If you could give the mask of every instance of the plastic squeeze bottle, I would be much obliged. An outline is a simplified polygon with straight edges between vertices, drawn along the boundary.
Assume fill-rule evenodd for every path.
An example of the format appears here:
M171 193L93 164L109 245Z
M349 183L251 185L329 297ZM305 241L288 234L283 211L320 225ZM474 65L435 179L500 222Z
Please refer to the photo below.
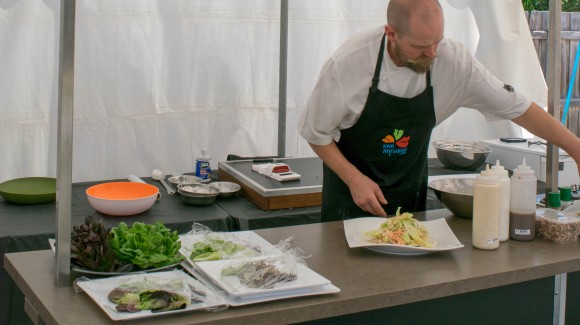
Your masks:
M500 165L499 160L497 160L496 165L491 167L492 172L497 176L500 186L500 223L499 238L500 242L505 241L509 239L509 230L510 208L510 179L508 175L508 171L504 167Z
M515 240L524 241L530 241L535 238L536 204L537 180L533 170L527 164L524 157L522 164L515 168L511 180L510 213L510 238Z
M207 152L205 148L203 148L200 155L196 157L195 170L195 175L201 178L203 182L204 181L209 181L211 178L211 163L210 165L211 158L209 154L207 154Z
M500 213L501 189L498 178L490 169L488 164L485 170L478 175L474 186L473 211L472 230L472 243L475 248L486 250L498 249L499 245Z

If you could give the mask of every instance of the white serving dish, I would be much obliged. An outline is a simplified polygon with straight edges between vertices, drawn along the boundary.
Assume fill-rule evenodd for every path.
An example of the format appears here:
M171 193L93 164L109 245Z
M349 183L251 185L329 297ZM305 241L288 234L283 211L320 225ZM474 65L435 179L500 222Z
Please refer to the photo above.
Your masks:
M125 320L129 320L152 317L212 308L221 308L226 306L227 302L213 291L208 288L201 282L182 271L163 272L120 276L86 281L77 281L76 284L114 321ZM151 312L151 310L143 310L134 313L124 312L120 312L115 309L116 304L108 299L108 294L115 288L123 284L136 281L144 280L145 279L155 281L159 279L163 281L185 279L189 284L202 291L206 294L205 301L201 303L191 304L184 309L164 312Z
M444 218L429 221L419 222L427 228L430 237L437 242L435 246L430 248L391 244L372 243L369 238L365 236L365 233L378 229L386 219L378 217L364 217L354 219L344 220L344 226L345 234L349 247L354 248L361 247L382 253L401 255L416 255L458 249L464 247L459 241L450 228Z

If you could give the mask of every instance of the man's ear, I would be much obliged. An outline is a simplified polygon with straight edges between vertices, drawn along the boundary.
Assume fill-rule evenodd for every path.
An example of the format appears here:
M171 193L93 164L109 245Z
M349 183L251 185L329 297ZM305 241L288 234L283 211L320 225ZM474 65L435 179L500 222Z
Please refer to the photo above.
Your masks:
M389 25L385 25L384 30L385 33L387 38L390 42L394 42L396 33L394 29L390 26Z

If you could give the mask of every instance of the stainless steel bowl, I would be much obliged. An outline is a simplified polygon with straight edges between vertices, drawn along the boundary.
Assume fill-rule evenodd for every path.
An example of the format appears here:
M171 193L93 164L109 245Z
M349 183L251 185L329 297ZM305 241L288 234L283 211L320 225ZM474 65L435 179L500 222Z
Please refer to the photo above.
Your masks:
M443 178L431 181L428 185L435 193L438 199L442 202L445 207L451 211L454 215L458 217L471 219L473 211L473 197L475 178Z
M436 151L438 158L444 166L451 169L466 170L477 170L485 161L492 148L484 144L472 141L454 140L439 140L432 143Z
M220 193L218 197L221 198L228 198L234 196L239 190L240 192L241 187L240 185L232 182L227 182L221 181L223 182L215 182L208 185L215 188L220 192Z
M185 184L179 184L178 187L178 192L180 195L183 202L190 205L194 205L199 206L208 205L212 204L220 193L216 188L207 185L201 184L195 184L191 185Z
M177 189L178 185L185 184L191 185L192 184L198 184L202 182L202 179L196 176L190 175L176 175L174 176L168 177L168 181L172 184L173 187Z

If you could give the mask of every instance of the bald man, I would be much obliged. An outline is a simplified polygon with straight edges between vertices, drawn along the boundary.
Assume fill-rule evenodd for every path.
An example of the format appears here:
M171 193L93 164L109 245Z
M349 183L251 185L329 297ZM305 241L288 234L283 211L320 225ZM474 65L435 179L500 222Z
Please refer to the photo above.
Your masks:
M444 37L444 16L439 2L435 0L390 0L387 10L387 24L355 35L340 46L325 64L298 125L299 132L323 161L322 221L340 220L369 215L384 216L393 214L400 206L404 212L425 211L427 186L427 153L432 129L461 107L476 109L489 120L510 119L534 134L562 148L578 162L580 158L580 140L559 122L517 91L517 87L503 83L494 76L459 43Z

